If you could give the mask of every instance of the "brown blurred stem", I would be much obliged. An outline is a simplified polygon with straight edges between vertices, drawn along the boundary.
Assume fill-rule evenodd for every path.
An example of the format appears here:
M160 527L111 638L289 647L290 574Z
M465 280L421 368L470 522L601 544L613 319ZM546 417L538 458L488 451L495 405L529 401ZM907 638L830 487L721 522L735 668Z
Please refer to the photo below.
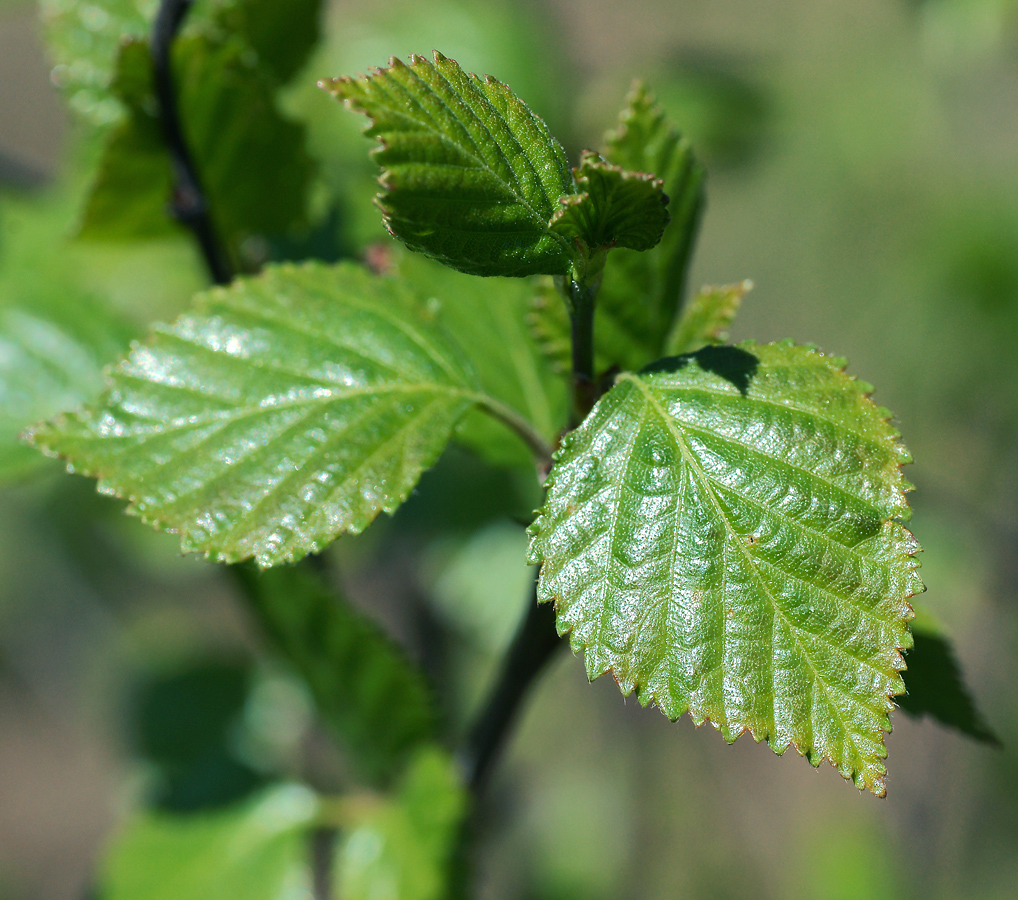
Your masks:
M517 631L506 655L498 678L468 736L459 756L466 783L475 795L483 791L492 768L511 728L522 700L531 684L564 641L558 635L556 630L554 604L548 603L538 604L535 578L534 594L526 616Z
M171 60L172 46L185 17L193 4L193 0L162 0L155 19L151 42L155 89L162 131L171 159L174 180L171 210L174 217L192 232L199 245L213 282L221 285L230 283L233 274L222 244L212 223L208 202L181 126Z

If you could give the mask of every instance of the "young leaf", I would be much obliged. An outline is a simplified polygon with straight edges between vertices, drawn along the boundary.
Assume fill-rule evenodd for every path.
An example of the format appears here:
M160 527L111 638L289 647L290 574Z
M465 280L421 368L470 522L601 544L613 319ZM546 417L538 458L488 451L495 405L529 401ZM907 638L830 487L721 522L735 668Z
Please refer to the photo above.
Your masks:
M467 796L447 755L436 748L421 751L408 768L400 787L392 799L359 807L350 804L351 817L344 824L342 841L337 858L338 895L347 900L367 900L381 896L407 900L439 900L449 895L450 870L462 820L467 808Z
M306 569L282 567L263 572L241 566L235 570L244 585L246 593L275 642L305 678L323 718L350 749L363 773L377 782L393 776L408 753L436 736L437 716L431 692L422 674L382 631Z
M198 550L228 563L254 557L263 568L319 551L342 532L360 532L382 511L393 512L443 450L458 419L479 396L460 356L433 326L412 313L417 301L397 281L378 279L353 264L307 266L284 265L198 296L195 310L157 331L113 371L111 388L95 406L35 429L34 442L48 453L66 457L72 469L100 478L99 490L131 499L129 510L157 527L180 532L184 550Z
M616 247L642 251L649 250L658 243L669 220L667 209L668 198L662 191L662 181L653 175L628 171L610 164L591 151L584 151L580 166L573 171L579 193L563 196L550 221L552 230L573 242L581 242L588 256L600 250Z
M387 229L410 247L461 271L477 275L565 274L574 253L572 245L548 225L562 195L576 192L564 152L541 119L529 110L505 85L488 76L482 79L464 72L458 64L435 51L434 63L415 55L408 66L394 57L389 67L360 78L336 78L322 85L372 121L365 133L379 141L373 155L383 171L380 179L383 191L377 198Z
M280 85L290 81L301 69L319 38L322 0L236 0L226 5L218 14L219 24L227 34L242 36Z
M524 279L491 278L482 280L456 272L416 254L405 254L399 265L400 274L419 291L440 325L454 338L470 360L484 390L523 417L546 443L553 446L568 417L569 399L566 383L555 375L531 335L525 321L532 286ZM457 441L477 453L493 465L514 465L533 470L533 452L517 435L477 409L468 413L457 428Z
M695 351L706 345L724 343L728 337L728 330L738 311L745 296L752 287L752 283L747 280L737 284L720 287L704 287L690 302L676 322L665 344L666 355L678 355Z
M608 162L631 172L652 173L661 180L671 219L656 246L643 252L620 247L608 254L595 314L595 363L599 372L616 365L624 370L635 371L662 355L665 338L684 295L686 276L704 200L704 170L695 159L690 146L656 103L646 87L638 83L630 93L616 129L606 136L603 156ZM569 318L550 281L540 286L530 318L533 333L558 369L569 369Z
M896 701L902 710L916 717L928 715L940 722L978 741L997 746L1002 744L986 723L966 686L951 643L938 629L925 622L912 624L914 647L906 655L907 671L903 673L907 692Z
M746 730L781 753L792 743L816 765L826 757L848 778L880 795L884 794L883 731L890 729L891 696L903 692L901 651L910 646L908 597L922 589L914 556L919 546L898 520L910 515L899 465L910 459L883 411L867 398L869 387L844 375L841 362L792 344L706 347L696 354L663 360L638 375L623 374L580 427L566 438L548 482L548 499L532 527L531 562L542 564L538 599L555 603L560 633L569 633L573 649L583 649L589 678L611 671L625 695L635 690L642 704L655 703L673 721L688 710L697 724L710 719L730 742Z
M274 787L253 800L221 812L190 815L146 814L133 821L115 838L100 872L100 895L105 900L213 900L230 897L248 900L275 900L287 896L310 896L309 836L319 804L307 788L292 785Z

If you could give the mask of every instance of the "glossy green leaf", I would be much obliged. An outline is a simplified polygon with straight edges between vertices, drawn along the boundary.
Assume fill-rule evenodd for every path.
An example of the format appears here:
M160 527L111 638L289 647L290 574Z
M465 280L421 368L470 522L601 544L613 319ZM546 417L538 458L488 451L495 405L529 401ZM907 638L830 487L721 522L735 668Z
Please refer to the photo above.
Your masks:
M382 896L395 900L440 900L448 896L451 865L462 820L467 808L467 796L447 755L435 748L421 752L409 767L394 797L378 802L348 805L349 813L343 828L336 869L338 895L346 900L370 900Z
M580 242L588 255L606 248L626 248L637 251L649 250L658 243L669 220L667 209L668 198L662 191L663 182L652 174L629 171L609 163L591 151L584 151L580 166L573 171L579 193L564 196L551 219L551 230L574 242Z
M576 192L564 152L542 121L503 84L487 75L484 79L465 73L457 63L436 52L434 62L414 55L409 66L393 57L390 67L359 78L337 78L324 86L372 121L365 134L379 141L373 155L382 169L382 192L377 199L387 228L410 247L464 272L477 275L565 274L575 251L570 242L552 231L549 222L562 195Z
M725 343L728 338L728 332L745 296L753 285L749 280L736 284L719 287L705 287L692 298L676 322L666 342L665 351L667 355L677 355L696 351L705 345Z
M381 511L394 512L445 447L455 424L472 403L483 401L458 353L431 324L415 314L416 298L394 280L382 280L353 264L307 266L284 265L198 296L194 309L168 327L161 327L113 371L111 388L97 405L36 429L34 442L48 453L65 456L72 469L100 478L99 490L130 499L129 510L155 526L180 533L184 550L198 550L228 563L254 557L263 568L320 550L341 533L362 531Z
M843 374L841 361L789 344L706 347L696 354L663 360L638 375L623 374L580 427L566 438L548 482L548 498L532 528L531 562L541 563L539 599L555 603L559 628L583 654L590 679L610 671L625 694L635 691L642 704L655 704L673 721L688 710L696 724L710 720L730 742L746 730L781 753L792 743L816 765L827 757L842 774L878 794L884 794L883 731L890 729L891 697L903 691L901 650L911 646L908 597L922 589L914 556L919 546L899 521L910 515L899 465L910 459L883 411L867 398L868 386Z
M323 718L352 753L361 771L377 782L393 775L411 750L436 737L437 717L431 692L422 674L382 630L305 568L281 567L264 572L243 568L237 570L260 621L283 652L305 678Z
M255 799L227 810L192 815L146 814L129 823L114 840L100 871L98 896L105 900L222 900L227 897L248 900L279 900L284 897L310 896L311 880L309 861L310 832L318 810L318 801L309 789L291 785L272 788Z
M57 197L34 202L6 201L2 205L0 256L0 484L37 470L44 460L20 439L21 431L38 420L76 407L100 393L103 382L102 369L126 350L133 331L125 321L81 286L62 238L66 223L65 199Z
M480 279L459 273L416 254L406 254L399 264L399 272L421 295L427 307L468 356L484 391L523 417L546 443L553 446L568 419L569 399L566 383L554 373L525 323L532 287L526 280L503 278ZM513 465L532 469L534 462L533 452L515 433L477 409L468 413L457 429L457 441L495 465Z
M1000 740L989 727L974 701L964 681L960 667L951 643L933 623L920 618L911 627L915 645L906 656L907 670L903 674L907 692L896 701L904 711L916 717L927 715L946 725L980 742L1000 746Z

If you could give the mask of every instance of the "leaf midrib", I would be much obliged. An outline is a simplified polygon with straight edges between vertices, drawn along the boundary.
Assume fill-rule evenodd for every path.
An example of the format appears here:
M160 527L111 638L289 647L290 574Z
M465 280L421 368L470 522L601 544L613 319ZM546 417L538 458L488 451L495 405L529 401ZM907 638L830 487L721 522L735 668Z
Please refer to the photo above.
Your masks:
M839 708L833 701L830 693L833 688L821 677L807 649L800 639L798 630L781 609L740 536L731 525L708 479L672 418L662 406L653 393L637 376L624 372L618 379L632 382L643 396L646 404L653 408L675 440L676 446L686 463L697 478L711 502L730 539L730 543L736 547L745 560L747 567L757 581L776 615L782 619L813 675L814 682L823 690L827 703L847 740L851 745L859 763L865 766L865 757L860 751L853 732L848 728ZM772 731L775 726L773 656L768 660L772 689L770 693Z

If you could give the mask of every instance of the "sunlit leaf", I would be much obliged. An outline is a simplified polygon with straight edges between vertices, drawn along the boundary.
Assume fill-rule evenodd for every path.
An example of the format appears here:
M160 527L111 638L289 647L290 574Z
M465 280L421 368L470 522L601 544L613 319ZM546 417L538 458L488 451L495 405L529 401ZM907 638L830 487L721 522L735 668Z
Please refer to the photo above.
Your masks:
M454 271L416 254L406 254L399 264L400 274L419 291L431 312L469 357L483 390L523 416L549 445L553 445L567 420L569 401L566 383L553 372L525 323L532 287L526 280L502 278L477 279ZM470 411L457 429L457 440L496 465L534 466L532 452L516 434L480 411Z
M665 351L667 355L677 355L696 351L705 345L724 343L728 337L728 330L738 311L745 296L752 287L752 282L744 281L738 284L719 287L705 287L693 297L683 310L666 342Z
M350 814L342 833L342 842L337 858L338 895L347 900L370 900L382 896L396 900L440 900L448 895L450 868L461 821L467 809L467 797L447 755L437 750L425 750L411 764L395 797L372 803L350 804Z
M282 786L268 790L255 799L227 810L192 815L146 814L129 823L114 840L100 871L98 896L105 900L220 900L227 897L249 900L277 900L290 896L310 896L309 835L319 803L309 789L296 786Z
M704 170L694 157L689 142L682 137L643 84L635 84L616 128L606 136L603 155L609 162L631 172L650 173L658 177L669 200L668 209L671 219L657 245L643 252L621 248L612 251L607 258L595 316L595 361L599 372L616 365L625 370L637 370L665 353L664 341L683 298L687 272L704 201ZM550 281L539 288L531 318L534 333L558 369L566 369L569 363L569 318Z
M860 787L884 794L883 732L890 729L891 697L903 691L901 650L911 646L908 597L922 589L914 557L919 545L899 521L910 515L899 465L910 459L883 411L867 398L868 387L844 374L841 362L790 344L707 347L696 354L662 360L639 375L623 374L580 427L567 437L550 476L547 502L532 527L531 562L542 563L539 598L555 603L560 633L569 633L574 649L583 649L590 679L610 671L625 694L635 691L642 704L656 704L672 720L689 711L696 724L710 719L730 742L746 730L781 753L792 743L816 765L825 757Z
M334 267L310 264L300 267L284 265L197 297L194 310L156 332L113 371L111 387L98 404L35 430L34 441L47 452L65 457L73 469L100 478L99 490L130 499L129 510L155 526L180 533L183 549L201 551L227 563L253 557L263 566L294 560L323 548L340 533L361 531L382 511L393 512L443 450L458 419L480 397L457 351L426 321L414 314L418 301L394 280L380 279L349 263Z
M978 741L999 746L1000 740L989 727L974 701L964 681L961 670L951 643L931 622L920 619L911 625L915 646L906 655L907 670L903 674L907 691L896 701L904 711L916 717L926 715Z
M658 243L669 220L667 209L668 198L662 191L662 181L652 174L629 171L609 163L592 151L584 151L580 165L574 172L578 193L561 198L559 207L551 218L551 229L571 241L582 243L588 253L607 248L626 248L637 251L649 250Z
M394 58L390 67L360 78L336 78L325 85L333 93L372 121L365 133L380 143L372 155L382 168L379 204L387 228L410 247L459 270L478 275L565 274L575 251L569 241L555 233L548 224L561 196L575 191L564 152L542 121L499 80L466 74L457 63L436 52L434 62L414 55L409 66Z
M262 573L244 567L237 570L262 623L290 662L296 666L311 690L320 713L353 754L362 772L376 780L383 780L395 773L410 750L436 737L437 717L429 687L421 673L379 628L306 569L281 567Z

